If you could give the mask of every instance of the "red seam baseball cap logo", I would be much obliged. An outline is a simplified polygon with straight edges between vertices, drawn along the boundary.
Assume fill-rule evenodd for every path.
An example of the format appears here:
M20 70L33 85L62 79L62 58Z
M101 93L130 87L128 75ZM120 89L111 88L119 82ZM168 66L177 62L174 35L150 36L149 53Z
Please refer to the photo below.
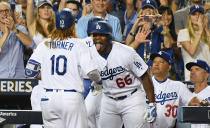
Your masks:
M17 116L17 113L9 112L0 112L0 116L7 116L10 117L8 116L14 117L12 116Z

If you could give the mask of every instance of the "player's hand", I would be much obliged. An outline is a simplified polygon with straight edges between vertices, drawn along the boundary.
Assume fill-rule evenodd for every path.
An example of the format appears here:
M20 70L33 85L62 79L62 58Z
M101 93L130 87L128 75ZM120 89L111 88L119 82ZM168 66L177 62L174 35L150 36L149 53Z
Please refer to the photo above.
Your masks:
M155 120L157 115L156 110L156 103L149 103L149 105L148 105L146 113L144 117L145 120L150 123L154 122L154 120Z
M103 88L102 84L97 83L93 81L91 84L90 88L94 96L98 95L102 92L102 88Z
M150 42L150 40L146 39L149 34L151 33L150 26L149 24L147 24L143 25L143 26L139 28L138 32L135 37L135 41L139 43L139 44L143 43Z
M200 104L202 106L210 106L210 103L206 101L201 101Z

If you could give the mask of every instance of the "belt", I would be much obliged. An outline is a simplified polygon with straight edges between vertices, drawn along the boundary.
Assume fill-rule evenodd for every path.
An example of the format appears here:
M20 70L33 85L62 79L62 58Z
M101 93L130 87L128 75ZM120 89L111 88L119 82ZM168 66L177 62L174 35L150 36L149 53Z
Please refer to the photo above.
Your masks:
M48 92L78 92L75 90L69 90L57 89L45 89L47 93Z
M116 100L122 100L128 97L137 91L137 89L135 89L135 90L130 93L132 94L127 95L114 98L115 97L107 96L110 98Z

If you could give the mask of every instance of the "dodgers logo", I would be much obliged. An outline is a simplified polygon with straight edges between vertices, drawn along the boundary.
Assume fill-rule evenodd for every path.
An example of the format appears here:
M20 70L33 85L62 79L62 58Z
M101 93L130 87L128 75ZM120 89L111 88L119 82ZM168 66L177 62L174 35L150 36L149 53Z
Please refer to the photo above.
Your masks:
M146 3L150 3L150 0L147 0Z
M200 7L197 5L195 5L195 8L198 9Z
M108 79L113 80L114 76L116 76L124 72L125 70L126 69L121 66L115 67L117 68L112 68L108 69L107 65L105 70L100 72L100 76L102 77L102 80L107 80Z
M161 103L159 104L164 105L166 101L176 100L178 97L177 92L175 92L163 93L162 90L159 94L155 94L155 97L156 103ZM147 97L146 97L147 99L149 98ZM147 102L148 104L148 101Z
M64 20L60 20L60 27L63 28L64 28L65 24L64 25Z
M134 65L139 69L143 69L142 66L143 65L139 62L134 62Z
M97 22L96 29L100 30L101 28L101 27Z

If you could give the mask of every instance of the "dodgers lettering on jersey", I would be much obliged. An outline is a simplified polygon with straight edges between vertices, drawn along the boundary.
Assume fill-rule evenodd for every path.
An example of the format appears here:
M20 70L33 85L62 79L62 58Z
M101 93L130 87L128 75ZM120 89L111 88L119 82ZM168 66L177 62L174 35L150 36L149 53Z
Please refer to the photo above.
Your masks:
M155 95L156 103L160 103L160 105L166 105L164 104L168 101L174 100L177 100L178 97L177 92L172 91L170 92L164 93L166 92L161 91L161 92L157 94L153 94ZM147 103L150 103L148 101L148 97L146 97L147 99Z
M75 44L67 41L51 41L49 42L50 44L50 48L56 49L55 48L59 49L63 49L71 51L74 45Z
M102 80L107 80L108 79L113 80L114 77L124 72L125 72L125 68L124 68L121 66L120 66L113 68L108 69L107 65L105 68L107 68L105 70L100 72L100 76L102 77Z

